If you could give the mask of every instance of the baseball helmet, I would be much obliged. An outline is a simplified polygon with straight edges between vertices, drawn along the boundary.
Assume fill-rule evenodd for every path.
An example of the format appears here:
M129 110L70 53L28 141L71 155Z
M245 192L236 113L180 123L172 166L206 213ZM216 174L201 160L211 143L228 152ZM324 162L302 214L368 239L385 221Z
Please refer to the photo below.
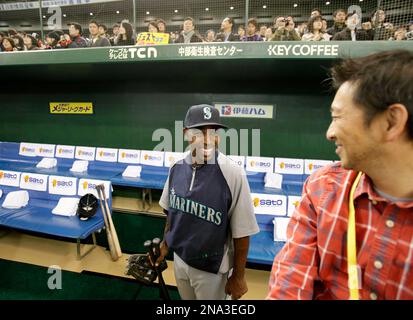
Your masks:
M96 214L96 212L98 208L98 200L93 194L89 193L81 197L79 201L77 212L78 217L82 220L87 220Z
M186 114L184 122L184 127L189 129L190 128L197 128L205 126L214 126L218 128L228 128L220 122L220 115L219 110L214 107L210 105L204 104L196 105L189 108Z

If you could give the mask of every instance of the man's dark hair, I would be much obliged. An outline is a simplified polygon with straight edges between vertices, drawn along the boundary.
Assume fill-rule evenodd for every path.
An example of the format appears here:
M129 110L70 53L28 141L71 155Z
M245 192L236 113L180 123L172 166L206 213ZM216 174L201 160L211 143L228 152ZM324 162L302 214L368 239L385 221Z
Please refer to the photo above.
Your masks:
M14 29L9 29L8 32L9 37L13 36L18 34L18 32Z
M228 19L229 25L230 23L233 27L234 24L234 22L233 18L229 17L227 17L223 20Z
M254 25L256 30L258 29L258 24L256 19L254 18L250 18L249 20L248 18L248 23L246 24L250 24Z
M344 12L342 13L346 14L346 10L341 8L336 10L333 12L333 17L336 17L339 12Z
M112 31L114 28L118 28L121 26L117 23L115 23L112 27Z
M89 25L91 24L95 24L98 28L99 27L99 23L95 20L91 20L90 22L89 20Z
M82 33L82 28L80 24L75 22L71 22L70 24L69 22L69 26L73 25L74 28L79 31L79 35L83 34Z
M189 21L188 20L192 21L192 23L195 27L195 22L193 18L191 17L187 17L183 20L185 21Z
M322 14L320 9L318 8L313 8L311 11L311 13L315 11L318 11L321 17Z
M108 29L106 25L104 24L99 24L99 27L102 27L105 33L106 33Z
M398 103L403 104L406 108L408 112L408 134L413 141L413 53L406 50L391 50L377 53L363 57L345 60L334 66L331 70L334 89L338 89L343 83L348 81L356 86L353 101L362 108L364 108L366 124L370 124L374 116L386 110L391 104Z
M166 27L166 23L163 19L159 18L156 20L157 25L158 24L161 23L165 25Z

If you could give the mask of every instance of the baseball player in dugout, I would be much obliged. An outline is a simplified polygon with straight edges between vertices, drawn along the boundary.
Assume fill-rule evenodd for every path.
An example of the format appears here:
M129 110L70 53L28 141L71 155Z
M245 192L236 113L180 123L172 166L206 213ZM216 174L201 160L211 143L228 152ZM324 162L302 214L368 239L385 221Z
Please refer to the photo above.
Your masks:
M184 136L189 143L190 151L185 158L175 163L171 168L159 203L167 215L164 238L161 244L161 255L158 262L166 256L169 250L174 251L174 271L178 290L183 300L208 300L239 299L248 291L245 275L245 270L250 236L259 232L252 205L249 186L244 170L224 155L218 151L219 137L216 130L226 128L220 121L219 111L210 105L196 105L189 108L184 121Z
M397 50L377 53L369 56L345 60L332 69L333 84L337 91L330 109L332 120L326 134L328 140L334 142L340 161L316 171L305 182L301 201L291 218L287 231L287 243L275 258L271 274L268 299L364 299L368 300L387 299L413 299L413 79L413 54L408 51Z

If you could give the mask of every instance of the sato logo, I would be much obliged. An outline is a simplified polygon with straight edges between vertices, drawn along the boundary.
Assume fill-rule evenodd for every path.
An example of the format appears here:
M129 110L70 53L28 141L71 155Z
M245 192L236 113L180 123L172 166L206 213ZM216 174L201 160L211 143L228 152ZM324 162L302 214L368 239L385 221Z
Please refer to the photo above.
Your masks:
M159 155L158 157L149 155L147 154L145 154L144 157L145 160L156 161L160 161L161 159L161 158Z
M253 166L260 167L267 167L267 168L271 166L271 163L267 162L257 161L250 161L250 163L251 167L255 167Z
M106 152L102 151L99 152L100 157L114 157L117 155L114 153Z
M49 149L47 149L40 147L39 150L40 153L44 153L53 154L53 150Z
M59 154L68 154L72 153L72 150L69 149L59 148L58 151Z
M23 177L25 178L24 179L25 183L42 184L44 183L44 180L43 179L33 178L35 177L30 177L27 175Z
M279 199L277 200L269 199L265 199L255 198L254 197L253 202L254 207L259 207L257 206L263 207L283 206L283 200Z
M84 182L83 183L83 189L96 189L96 184L94 184L90 183L86 181Z
M135 153L136 154L130 153L128 153L122 152L121 157L124 158L130 158L134 159L138 158L139 154Z
M313 170L317 170L323 167L323 165L319 165L311 163L310 162L309 166L308 166L310 171Z
M89 157L93 156L93 152L89 152L81 150L78 150L78 155L81 156L81 155L85 156L89 156Z
M53 187L71 187L73 186L73 182L71 181L61 181L54 179L52 182Z
M17 174L5 173L1 171L0 172L0 179L7 179L16 180L17 178Z
M300 164L296 164L281 162L279 165L281 169L301 169L301 165Z
M25 152L35 152L35 148L23 147L22 146L22 151Z

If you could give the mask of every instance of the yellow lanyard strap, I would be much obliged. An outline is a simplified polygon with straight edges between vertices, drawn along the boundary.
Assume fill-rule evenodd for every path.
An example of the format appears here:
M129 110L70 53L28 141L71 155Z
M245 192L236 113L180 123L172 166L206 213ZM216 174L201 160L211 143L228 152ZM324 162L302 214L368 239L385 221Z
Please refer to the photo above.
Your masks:
M347 255L348 281L348 285L350 292L350 300L359 300L359 276L360 276L357 264L357 260L356 235L355 214L354 201L354 193L363 172L359 172L355 180L352 185L350 192L349 201L349 216L348 220L347 241Z

